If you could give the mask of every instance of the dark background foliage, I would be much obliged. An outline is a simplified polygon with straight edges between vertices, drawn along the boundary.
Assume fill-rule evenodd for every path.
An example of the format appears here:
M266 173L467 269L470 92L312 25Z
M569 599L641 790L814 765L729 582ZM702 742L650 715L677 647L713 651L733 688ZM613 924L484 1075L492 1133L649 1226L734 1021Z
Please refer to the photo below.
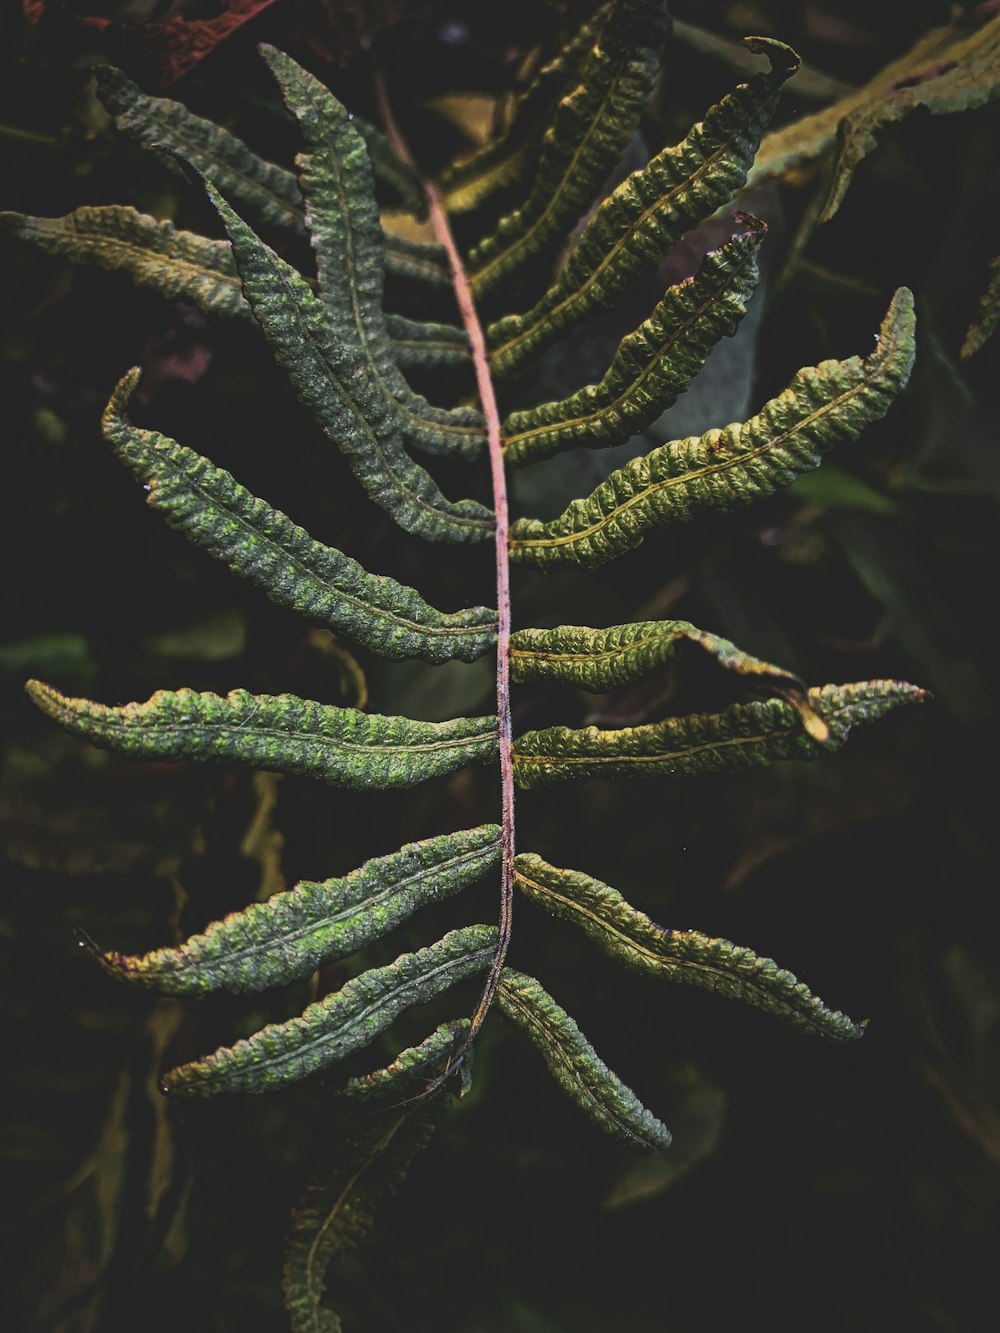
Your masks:
M763 297L654 439L741 418L805 363L867 349L891 290L904 281L917 292L921 341L912 386L886 419L819 472L754 510L653 539L597 575L517 579L514 626L683 616L817 682L899 675L934 690L934 704L892 717L826 761L683 785L593 784L521 798L519 845L609 880L663 923L721 934L780 960L834 1005L872 1022L862 1043L830 1047L719 998L622 974L567 928L520 905L511 961L543 978L609 1061L675 1132L668 1155L635 1161L592 1130L498 1017L483 1032L474 1085L383 1213L372 1245L336 1267L331 1288L349 1330L478 1333L974 1330L992 1328L1000 1174L1000 985L990 924L997 879L994 797L998 458L996 346L963 363L957 353L997 245L996 107L954 117L912 116L863 164L840 212L793 262L791 243L819 180L809 173L750 202L771 223ZM4 237L0 371L6 439L0 793L4 1198L5 1327L43 1330L281 1330L281 1247L291 1206L356 1125L321 1089L173 1109L155 1089L162 1068L301 1008L310 991L179 1006L113 985L77 948L73 926L124 950L152 948L298 878L334 875L412 839L496 816L493 775L470 772L407 794L335 793L302 781L120 761L65 738L23 700L26 675L112 703L183 685L304 694L432 719L491 707L489 667L387 665L307 628L168 531L99 439L98 414L120 373L143 362L150 423L214 458L321 538L417 584L443 607L490 600L491 553L417 548L366 502L297 405L258 336L135 291L122 277L69 269ZM128 202L203 230L216 225L196 193L113 135L87 83L96 56L236 127L260 149L289 162L295 146L253 48L263 38L289 48L357 109L372 112L370 31L408 133L427 164L443 161L554 20L543 4L275 0L197 60L166 18L212 19L222 5L8 4L0 135L2 206L53 217L84 203ZM643 135L648 148L672 141L732 84L734 42L746 32L768 32L795 45L814 72L857 86L949 11L939 0L889 7L853 0L674 0L674 16L724 38L712 53L675 40ZM732 683L694 659L654 688L596 700L519 690L515 729L577 719L618 722L727 702ZM369 963L435 938L435 928L493 916L493 886L485 883L370 951ZM517 504L550 510L607 471L608 459L589 455L519 483ZM566 390L588 360L600 370L620 330L609 320L548 361L534 390ZM818 105L791 84L781 107L786 120ZM458 468L440 472L448 493L472 490ZM395 1031L403 1041L428 1031L426 1016ZM339 964L319 979L328 990L347 975Z

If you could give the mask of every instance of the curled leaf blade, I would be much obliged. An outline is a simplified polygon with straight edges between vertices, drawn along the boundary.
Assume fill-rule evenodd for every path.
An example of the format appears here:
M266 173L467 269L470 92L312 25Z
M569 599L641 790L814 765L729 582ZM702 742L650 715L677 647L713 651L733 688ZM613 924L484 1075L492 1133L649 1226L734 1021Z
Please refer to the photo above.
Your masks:
M428 605L416 590L389 577L371 574L346 554L317 542L283 514L249 493L226 471L164 435L134 426L126 416L127 405L141 373L134 369L118 385L104 414L104 433L121 460L148 489L148 503L162 512L171 526L267 593L272 600L308 616L314 623L337 632L389 659L416 657L434 663L455 659L471 662L490 650L495 642L496 613L480 606L445 614Z
M515 857L516 883L526 897L548 913L577 925L616 961L629 969L669 981L696 985L775 1014L801 1030L839 1040L849 1040L861 1036L864 1029L841 1012L829 1008L797 978L770 959L756 955L750 949L694 931L664 929L628 902L616 889L581 872L554 867L535 854L527 853Z
M448 1068L452 1057L456 1056L471 1027L471 1020L466 1018L442 1024L418 1045L404 1050L388 1065L365 1075L352 1078L344 1085L343 1096L369 1104L406 1100L416 1095L426 1094L428 1087L437 1083Z
M717 772L740 772L781 759L813 759L843 746L854 726L876 721L894 708L928 698L926 691L901 681L882 680L813 688L808 691L808 705L827 728L828 740L817 740L804 728L801 714L789 703L777 698L732 705L720 712L691 714L641 726L609 730L554 727L523 733L514 743L514 780L523 789L561 782L616 778L689 778Z
M40 681L28 681L27 692L37 706L75 736L131 757L170 760L180 759L230 763L317 778L332 785L354 789L408 787L475 762L493 761L497 754L496 718L455 719L437 724L331 706L289 695L254 695L239 689L224 696L187 689L157 692L146 702L110 707L84 699L67 697Z
M161 1085L170 1096L207 1097L222 1093L265 1093L319 1072L354 1051L367 1046L406 1009L429 1000L461 980L488 967L499 934L494 927L479 925L454 930L429 947L400 956L390 964L363 973L306 1009L302 1015L282 1023L270 1024L247 1039L166 1073Z
M670 1146L670 1131L645 1108L635 1095L604 1063L573 1020L533 977L505 967L502 972L496 999L501 1011L536 1046L553 1077L595 1125L628 1148L640 1152L659 1152Z
M586 498L573 501L559 518L546 523L533 519L519 519L510 528L511 561L540 569L569 564L592 569L639 545L648 531L683 523L706 511L727 512L769 495L819 464L823 454L842 440L854 438L866 424L883 417L907 381L913 364L915 319L912 294L904 287L896 292L881 327L874 350L868 357L826 362L799 371L788 388L747 421L663 445L617 469Z
M425 905L455 895L498 863L500 828L491 824L405 845L394 853L373 859L349 874L320 882L306 881L214 923L176 948L161 948L139 957L107 952L99 957L106 970L117 978L169 994L200 994L223 990L234 994L261 990L310 975L320 964L345 958L386 934Z

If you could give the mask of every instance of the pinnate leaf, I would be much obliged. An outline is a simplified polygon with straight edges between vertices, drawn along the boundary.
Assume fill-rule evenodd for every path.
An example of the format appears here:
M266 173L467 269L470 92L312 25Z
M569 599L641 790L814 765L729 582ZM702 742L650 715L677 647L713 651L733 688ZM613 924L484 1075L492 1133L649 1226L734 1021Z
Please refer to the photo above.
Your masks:
M632 970L667 980L695 985L735 998L781 1017L802 1030L846 1041L861 1035L863 1029L841 1012L830 1009L790 973L746 948L696 932L665 929L627 902L617 890L583 873L554 867L535 854L525 853L515 857L516 884L529 899L546 912L576 924L616 961Z
M225 697L186 689L156 692L149 701L114 707L67 697L42 682L30 681L26 689L37 706L70 732L97 745L133 757L167 760L185 759L230 763L317 778L334 786L356 789L409 787L434 776L450 773L469 763L494 761L497 753L496 718L487 717L431 723L331 706L289 695L255 695L236 689Z
M531 519L520 519L509 528L511 561L541 569L570 564L592 569L639 545L648 531L687 522L707 511L727 512L765 497L818 466L823 454L836 444L855 437L865 425L882 417L907 381L913 364L915 319L912 294L905 288L898 289L882 324L875 349L868 357L826 362L799 371L788 388L748 421L666 444L616 470L586 498L573 501L560 517L547 523Z
M971 356L981 348L993 333L1000 318L1000 254L992 260L990 267L990 278L977 306L974 318L966 334L961 350L961 355L963 359Z
M131 425L124 412L141 372L133 370L118 386L104 414L104 432L123 462L148 489L147 501L187 538L265 591L272 600L302 613L319 626L327 628L388 658L416 657L436 664L451 659L472 661L490 650L496 638L496 612L480 606L446 615L427 604L417 591L388 577L370 574L356 560L316 541L284 515L243 489L228 472L165 436Z
M384 935L428 903L444 900L478 879L499 861L499 826L485 826L412 843L391 854L373 859L348 875L319 882L306 881L211 925L176 948L163 948L139 957L107 952L99 957L107 972L121 979L171 994L258 991L309 975L322 963L344 958Z
M415 1095L426 1094L429 1087L439 1082L460 1048L471 1027L470 1019L462 1019L442 1024L420 1044L402 1051L390 1064L369 1074L350 1079L344 1086L343 1095L367 1103L407 1100ZM463 1073L468 1063L468 1052L463 1058Z
M538 1049L554 1078L594 1124L634 1151L657 1153L670 1145L670 1131L644 1107L634 1094L602 1061L574 1021L533 977L505 967L501 975L497 998L500 1009Z

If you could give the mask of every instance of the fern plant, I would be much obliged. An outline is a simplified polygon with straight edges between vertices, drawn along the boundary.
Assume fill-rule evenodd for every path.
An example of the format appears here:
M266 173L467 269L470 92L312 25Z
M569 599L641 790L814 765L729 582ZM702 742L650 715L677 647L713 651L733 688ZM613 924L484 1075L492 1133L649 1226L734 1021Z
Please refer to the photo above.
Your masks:
M644 621L601 627L512 628L509 568L590 570L641 544L646 534L771 495L886 412L910 375L915 320L909 291L894 294L872 353L803 369L749 421L663 444L620 468L554 520L508 519L506 472L575 448L617 446L648 426L689 386L716 342L735 331L755 286L764 223L738 212L731 236L621 341L603 378L559 400L504 410L513 387L556 340L615 303L686 231L734 200L798 58L777 40L746 39L769 65L711 107L680 144L661 151L593 206L648 102L667 26L661 0L605 2L522 92L503 135L432 181L421 179L382 90L383 131L352 116L318 80L276 49L262 49L302 138L297 178L175 102L147 96L115 69L98 70L99 89L120 130L201 182L228 236L214 241L121 206L87 207L58 220L3 214L4 225L56 255L127 272L135 282L224 318L255 319L304 406L344 457L366 495L408 533L436 543L495 543L496 605L439 612L416 589L321 543L204 456L128 418L141 371L126 373L103 414L104 436L168 523L281 605L383 657L437 664L496 656L497 714L436 723L359 711L287 695L159 690L148 702L109 707L30 681L34 703L76 736L127 755L217 762L303 775L343 788L407 788L470 764L494 765L499 775L499 821L406 845L339 878L304 883L231 915L178 945L136 957L92 949L112 977L174 995L280 987L380 940L424 905L451 897L487 874L499 878L498 922L461 925L431 945L360 973L301 1013L166 1073L162 1089L175 1099L270 1091L312 1076L370 1045L404 1011L479 975L479 1002L377 1071L344 1080L341 1091L372 1111L343 1178L315 1190L295 1219L286 1272L286 1302L296 1330L340 1326L324 1305L323 1276L332 1253L364 1232L376 1197L393 1187L445 1109L451 1084L466 1085L476 1036L494 1004L538 1049L554 1078L598 1127L637 1151L665 1150L671 1134L604 1062L542 982L507 965L515 893L576 926L625 968L738 998L813 1034L849 1041L864 1027L826 1004L777 963L725 940L660 926L608 884L515 847L515 790L596 778L676 779L824 755L843 745L852 729L925 694L895 679L816 687L683 620ZM722 710L615 729L553 727L512 735L510 685L551 681L600 692L662 672L686 642L734 673L748 697ZM383 308L386 271L429 295L453 288L462 326L416 320ZM447 499L417 453L489 467L495 504ZM404 372L428 366L475 373L479 403L436 406L412 388ZM384 228L377 199L431 221L438 242L412 241ZM258 236L257 228L285 238L309 235L316 277L301 273Z

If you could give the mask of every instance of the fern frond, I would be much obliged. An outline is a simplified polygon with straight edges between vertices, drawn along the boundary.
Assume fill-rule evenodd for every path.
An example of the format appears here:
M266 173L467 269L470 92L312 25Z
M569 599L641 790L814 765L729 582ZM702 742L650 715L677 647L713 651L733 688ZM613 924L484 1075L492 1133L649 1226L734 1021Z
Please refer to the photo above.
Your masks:
M551 125L545 132L534 182L524 202L500 220L495 230L472 248L465 264L476 301L485 301L503 285L518 281L528 266L549 264L569 230L584 213L628 145L654 84L667 22L662 0L616 0L590 53L581 65L578 85L558 103Z
M292 1333L341 1333L341 1321L325 1303L325 1274L334 1257L366 1241L372 1227L375 1208L382 1198L394 1192L406 1174L414 1157L426 1144L452 1100L446 1089L440 1087L436 1092L386 1116L379 1117L338 1154L338 1165L326 1178L310 1187L295 1214L287 1247L283 1281L285 1304Z
M827 740L827 727L809 704L807 688L797 676L740 650L730 641L702 630L684 621L632 622L603 629L575 626L559 626L552 629L525 629L512 633L510 651L512 682L550 681L568 684L587 690L604 691L640 681L670 665L682 642L693 642L729 670L764 685L787 699L799 714L806 729L817 741Z
M528 312L496 319L487 330L493 374L500 378L516 373L578 322L615 303L636 278L655 266L671 246L695 224L727 203L744 182L761 137L773 114L781 85L797 69L798 57L783 43L749 37L746 44L768 56L772 69L739 86L711 109L678 146L661 151L647 166L631 174L594 212L551 287Z
M248 492L227 472L193 451L160 434L133 426L124 414L141 372L133 369L118 385L104 413L103 432L129 470L148 488L147 503L162 512L168 523L197 545L266 592L272 601L306 615L311 621L391 659L414 657L433 663L456 659L472 662L487 652L496 643L496 612L479 606L447 614L432 608L416 590L389 577L370 574L360 564L334 548L324 546L282 514Z
M687 522L705 511L727 512L765 497L818 466L823 453L841 441L855 437L865 425L882 417L907 381L913 364L915 320L912 293L902 287L895 295L880 329L875 349L867 358L853 357L800 370L787 389L746 422L664 445L616 470L586 498L573 501L560 517L547 523L532 519L519 519L510 528L511 561L543 570L568 563L592 569L639 545L648 531Z
M787 970L741 946L696 932L665 929L627 902L617 890L585 874L552 866L536 854L526 853L515 857L517 885L531 901L548 913L577 925L614 959L629 969L670 981L696 985L742 1001L780 1017L802 1030L842 1041L862 1036L863 1028L842 1013L828 1008Z
M442 291L451 289L449 266L443 249L438 244L417 240L386 229L383 236L386 273L432 290Z
M176 228L172 222L158 220L131 207L112 205L95 207L84 206L61 218L43 218L12 212L0 213L0 226L50 254L78 263L125 272L139 288L154 290L169 300L188 301L207 313L224 317L249 316L250 310L245 304L228 241L213 240Z
M698 713L634 727L609 730L556 727L526 732L514 741L514 777L521 788L545 786L564 781L582 781L598 778L688 778L716 772L740 772L781 759L814 759L843 745L854 725L874 722L896 707L926 699L926 691L901 681L883 680L813 688L808 691L808 705L824 723L830 739L821 742L804 730L800 713L783 699L737 703L718 713Z
M338 446L367 495L407 531L433 541L470 542L488 539L495 525L489 511L475 501L448 502L426 470L412 460L404 448L401 424L392 400L363 360L355 340L342 341L328 323L326 308L298 273L254 234L207 181L205 186L226 227L247 301L298 395L330 439Z
M26 689L33 702L68 731L96 745L131 756L164 760L182 759L231 763L317 778L335 786L355 789L408 787L473 763L497 759L496 718L488 717L431 723L340 708L288 695L255 695L236 689L225 697L186 689L156 692L148 702L109 707L84 699L68 698L40 681L29 681Z
M457 1054L471 1027L471 1019L461 1019L442 1024L419 1045L405 1049L388 1065L369 1074L352 1078L343 1086L342 1095L369 1104L402 1101L427 1092L428 1086L436 1083L447 1068L452 1057ZM463 1072L468 1062L468 1052L463 1059Z
M415 320L388 312L385 317L387 333L391 340L394 358L402 369L467 366L472 362L467 332L458 326ZM486 439L480 432L473 437L479 442L472 447L467 446L459 454L463 457L476 457L473 448L481 452ZM454 446L450 446L447 452L454 452Z
M476 925L451 931L436 943L414 953L403 954L386 966L370 969L306 1009L302 1015L282 1023L269 1024L254 1035L195 1061L169 1071L161 1082L168 1096L205 1097L223 1093L265 1093L310 1076L369 1044L407 1009L428 1001L461 980L488 967L499 934L494 926Z
M594 1124L634 1151L657 1152L666 1149L672 1140L669 1130L645 1108L635 1095L602 1061L575 1022L544 989L535 978L506 967L501 974L497 1002L501 1010L538 1049L554 1078Z
M964 360L976 353L992 335L1000 319L1000 254L992 260L990 267L990 278L979 300L974 317L966 333L961 350L961 356Z
M111 952L99 956L104 968L114 977L169 994L196 994L222 990L233 993L264 990L311 974L320 964L344 958L385 935L428 903L441 901L473 883L500 861L500 826L484 826L407 844L394 853L373 859L347 875L320 882L307 881L214 923L176 948L161 948L140 957Z
M569 37L556 53L542 65L527 87L516 99L508 127L504 134L444 169L439 177L439 185L448 213L459 214L479 209L519 185L527 189L536 170L545 128L550 121L553 106L579 81L581 65L595 43L611 7L612 0L605 0Z
M567 398L510 414L502 425L504 460L513 465L539 461L563 449L578 447L615 447L642 431L672 405L702 367L708 354L722 336L733 335L758 281L757 254L767 227L750 214L737 214L737 223L747 229L707 255L695 275L669 288L648 319L620 343L610 366L599 384L585 386Z
M481 413L471 408L452 410L434 408L408 385L394 356L383 316L384 265L381 224L373 193L371 160L348 112L321 83L284 54L266 45L260 49L279 85L286 105L297 121L306 147L297 156L311 242L316 258L320 295L331 341L356 349L364 359L367 376L382 391L404 441L432 452L475 458L482 450L485 439Z

